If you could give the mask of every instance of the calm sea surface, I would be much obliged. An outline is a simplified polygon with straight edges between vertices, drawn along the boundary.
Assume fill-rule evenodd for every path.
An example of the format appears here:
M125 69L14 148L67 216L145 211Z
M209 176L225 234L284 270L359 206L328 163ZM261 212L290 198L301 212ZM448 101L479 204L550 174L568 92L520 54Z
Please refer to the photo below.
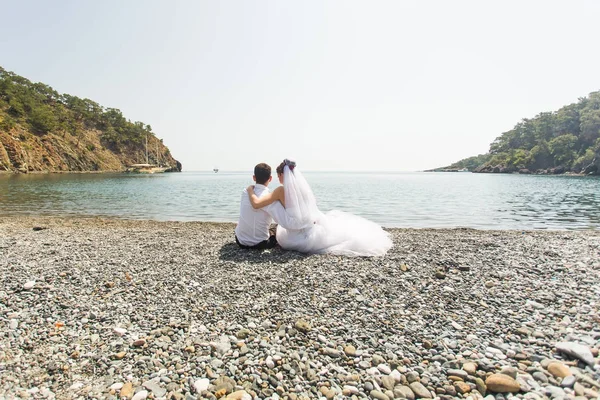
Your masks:
M386 227L467 227L484 229L600 229L600 179L587 177L507 175L460 173L342 173L306 172L305 176L311 185L322 211L337 209L361 215ZM103 174L64 174L0 175L0 215L105 216L132 219L195 221L237 221L241 191L251 183L251 173L203 172L184 172L151 175Z

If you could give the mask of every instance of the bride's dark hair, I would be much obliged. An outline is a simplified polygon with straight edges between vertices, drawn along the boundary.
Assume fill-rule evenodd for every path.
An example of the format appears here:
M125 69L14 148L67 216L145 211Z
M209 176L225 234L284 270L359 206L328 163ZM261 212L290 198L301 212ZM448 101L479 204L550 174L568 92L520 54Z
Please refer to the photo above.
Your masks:
M285 161L281 163L276 169L277 174L283 174L285 165Z
M287 164L292 172L296 165L296 163L297 162L286 159L276 168L277 175L278 174L283 174L285 165L286 166Z

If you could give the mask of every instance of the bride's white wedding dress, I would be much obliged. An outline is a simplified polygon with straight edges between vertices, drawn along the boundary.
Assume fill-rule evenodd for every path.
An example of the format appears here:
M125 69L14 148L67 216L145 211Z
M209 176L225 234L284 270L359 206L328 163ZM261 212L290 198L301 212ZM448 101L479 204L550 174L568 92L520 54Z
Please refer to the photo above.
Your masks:
M319 254L328 253L352 256L383 256L392 246L392 242L388 233L378 225L364 218L336 210L324 213L319 210L316 204L316 200L310 187L294 163L286 160L286 164L284 168L284 188L286 213L297 222L298 229L288 229L278 226L276 235L278 243L282 248L307 253L315 253Z

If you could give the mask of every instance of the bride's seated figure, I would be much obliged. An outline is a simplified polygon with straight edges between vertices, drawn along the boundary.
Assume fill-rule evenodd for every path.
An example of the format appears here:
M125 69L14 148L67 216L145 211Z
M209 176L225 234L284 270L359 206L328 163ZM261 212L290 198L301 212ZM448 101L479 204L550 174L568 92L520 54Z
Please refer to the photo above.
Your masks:
M364 218L341 211L335 210L323 213L318 209L314 195L309 185L293 161L286 159L276 168L277 176L281 185L272 192L257 197L251 185L247 190L251 204L255 209L264 207L279 201L285 208L285 212L289 218L296 222L297 229L287 229L278 225L276 235L277 241L282 248L307 253L328 253L352 256L383 256L392 246L392 242L388 233L378 225Z

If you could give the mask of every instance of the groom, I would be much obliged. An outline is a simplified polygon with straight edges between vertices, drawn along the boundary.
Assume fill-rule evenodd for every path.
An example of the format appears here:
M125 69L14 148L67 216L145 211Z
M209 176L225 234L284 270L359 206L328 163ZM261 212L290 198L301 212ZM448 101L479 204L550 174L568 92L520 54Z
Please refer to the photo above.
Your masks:
M260 209L254 209L250 202L247 190L244 189L241 199L239 223L235 229L236 242L241 248L248 249L269 249L275 247L277 243L276 237L274 232L270 232L269 228L273 220L278 224L287 229L295 225L293 221L286 213L284 208L281 203L277 201ZM254 192L258 198L269 192L268 186L271 181L271 167L264 163L255 165L253 179L256 183L254 188Z

